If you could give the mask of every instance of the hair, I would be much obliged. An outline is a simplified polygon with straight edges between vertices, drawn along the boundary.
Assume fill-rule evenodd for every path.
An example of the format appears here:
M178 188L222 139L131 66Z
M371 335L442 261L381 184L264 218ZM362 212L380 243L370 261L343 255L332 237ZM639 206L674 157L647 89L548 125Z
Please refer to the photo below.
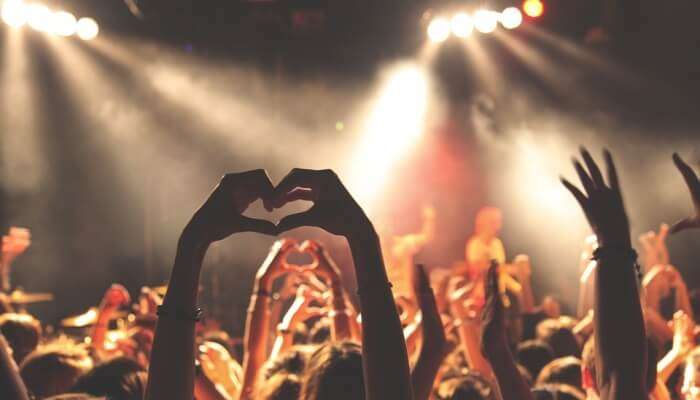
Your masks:
M578 389L569 385L563 384L547 384L549 385L539 386L532 390L534 400L585 400L586 396Z
M525 367L533 378L537 378L542 368L554 359L554 350L544 341L535 339L522 342L517 346L516 357L519 363Z
M501 220L503 215L501 210L496 207L488 206L480 209L477 213L475 220L475 232L482 232L484 229L492 224L494 220Z
M646 341L647 347L647 364L646 389L649 394L655 388L657 377L657 369L653 367L657 365L658 351L651 340L647 337ZM587 370L593 382L596 383L595 350L595 343L594 336L591 336L584 346L582 353L582 367Z
M467 374L457 377L448 379L441 382L437 389L436 398L440 400L496 400L496 394L488 380L477 373L469 372Z
M301 386L301 382L298 375L294 374L280 373L275 375L265 382L265 384L260 386L260 390L255 397L256 400L297 400L300 398Z
M29 314L25 314L5 313L0 316L0 332L7 340L13 351L13 357L18 366L26 356L37 348L42 334L41 325L39 321Z
M40 346L26 357L23 361L20 368L20 374L29 391L37 397L46 397L66 392L77 382L78 378L92 368L92 361L86 349L67 339L60 339L53 342Z
M581 350L575 335L571 329L566 327L557 319L545 319L538 324L536 328L536 338L542 340L550 345L554 352L554 357L578 356Z
M364 384L361 349L359 345L351 342L327 343L317 349L310 357L307 364L300 397L301 400L359 400L364 399Z
M582 361L575 357L569 356L567 357L559 358L552 361L544 367L537 378L536 384L540 385L560 383L569 385L578 388L582 388L581 369Z
M147 375L145 369L136 361L127 357L117 357L96 366L86 374L80 377L71 391L85 393L98 396L106 396L111 399L130 400L141 400L145 394Z
M323 344L331 339L331 322L325 318L321 318L311 327L308 340L310 344Z
M301 375L304 371L309 358L316 348L315 346L301 345L297 345L273 359L267 361L262 370L262 377L264 381L271 379L274 375L281 374L292 374Z

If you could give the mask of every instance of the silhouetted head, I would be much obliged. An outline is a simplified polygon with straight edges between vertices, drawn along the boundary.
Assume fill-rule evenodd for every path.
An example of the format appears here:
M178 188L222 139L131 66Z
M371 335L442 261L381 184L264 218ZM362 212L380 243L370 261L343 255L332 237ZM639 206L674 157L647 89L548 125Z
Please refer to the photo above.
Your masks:
M298 400L300 395L301 387L301 382L297 374L291 374L281 373L275 375L265 382L265 384L260 386L260 389L258 393L255 397L256 400Z
M349 342L341 342L339 343L329 343L322 346L312 354L307 363L300 399L305 400L359 400L364 399L364 385L361 349L359 345Z
M536 381L537 385L555 384L560 383L569 385L577 388L582 389L581 377L582 367L581 361L575 357L570 356L566 357L560 358L554 360L545 366L540 373Z
M71 390L75 392L86 393L93 395L123 400L140 400L144 397L147 378L146 370L135 360L125 357L118 357L100 364L96 366L86 374L80 377Z
M536 328L536 338L541 340L550 345L554 352L555 357L578 356L580 353L580 347L575 335L571 329L564 326L558 319L546 319L538 324Z
M27 314L7 313L0 315L0 331L7 340L13 351L13 356L17 364L21 364L22 360L38 346L41 336L41 324L37 319Z
M475 373L468 373L465 375L448 379L441 382L437 389L437 399L442 400L497 400L496 394L489 382L479 374Z
M539 386L532 390L534 400L585 400L586 396L578 389L569 385L563 384L547 384L549 385Z
M86 349L68 340L61 340L40 346L23 360L20 369L21 376L29 391L37 397L46 397L67 392L77 381L80 377L92 368L92 361Z
M520 343L517 348L516 357L519 363L525 367L533 378L536 379L539 375L542 368L554 359L554 351L547 343L541 340L529 340Z

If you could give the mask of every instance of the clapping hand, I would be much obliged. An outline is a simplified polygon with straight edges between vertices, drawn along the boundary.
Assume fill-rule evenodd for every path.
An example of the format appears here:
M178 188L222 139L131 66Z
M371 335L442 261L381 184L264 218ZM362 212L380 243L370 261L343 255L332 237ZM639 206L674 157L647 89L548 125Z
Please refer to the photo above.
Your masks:
M673 160L676 166L682 175L690 192L695 211L695 215L681 220L672 226L670 232L673 234L689 229L696 229L700 228L700 181L697 175L688 164L687 165L677 153L673 155Z

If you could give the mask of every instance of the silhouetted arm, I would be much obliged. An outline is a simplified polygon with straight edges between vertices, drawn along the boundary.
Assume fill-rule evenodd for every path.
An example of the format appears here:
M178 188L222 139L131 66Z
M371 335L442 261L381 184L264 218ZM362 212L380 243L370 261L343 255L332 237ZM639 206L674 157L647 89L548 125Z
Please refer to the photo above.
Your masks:
M242 173L226 175L199 210L195 213L180 237L177 248L177 252L166 295L161 306L150 361L146 398L150 400L191 400L193 396L195 371L195 325L197 314L197 296L200 272L204 256L210 244L227 237L234 233L248 231L270 234L276 234L276 227L270 222L245 217L240 214L255 200L270 194L272 185L264 170L256 170Z
M594 255L597 260L594 315L596 350L596 378L602 400L615 399L646 399L646 338L644 321L638 288L636 253L632 250L629 224L622 199L615 167L609 152L605 152L609 186L604 182L601 172L588 152L582 148L582 156L588 171L576 160L575 167L586 194L564 179L563 184L570 190L581 206L601 245Z
M2 334L0 334L0 398L5 399L29 400L28 392L19 373L19 369L10 353L10 349L9 345Z
M344 236L348 241L352 253L360 298L360 307L362 315L363 358L366 398L370 400L394 399L399 400L412 399L408 361L402 330L383 261L378 236L370 221L333 172L329 170L318 171L295 169L276 186L273 207L280 207L290 201L302 199L315 202L308 211L283 218L277 227L283 232L300 226L314 226L322 228L331 233Z

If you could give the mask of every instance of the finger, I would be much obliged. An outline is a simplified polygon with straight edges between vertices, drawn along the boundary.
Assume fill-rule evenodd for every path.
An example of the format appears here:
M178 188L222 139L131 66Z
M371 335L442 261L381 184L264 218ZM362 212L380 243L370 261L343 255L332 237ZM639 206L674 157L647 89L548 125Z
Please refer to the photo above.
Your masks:
M264 234L272 236L276 236L278 233L276 225L269 221L258 219L242 216L240 216L239 222L239 226L241 231L248 232L255 232Z
M670 233L673 234L689 229L700 228L700 221L690 218L686 218L674 224L670 229Z
M416 264L414 268L415 268L414 275L414 289L417 295L422 295L430 293L432 291L430 286L428 277L425 271L425 267L421 264Z
M284 200L285 204L288 203L299 200L311 201L315 201L315 194L313 190L298 187L285 195Z
M499 299L498 276L498 265L494 262L489 268L487 275L486 284L486 298L488 299L494 297Z
M561 183L565 186L574 197L577 201L582 209L587 215L588 205L588 200L584 194L574 185L564 178L560 178Z
M317 179L319 171L313 170L295 168L290 171L290 173L283 178L274 189L271 198L272 205L276 208L279 208L285 204L288 194L298 188L304 188L312 190L312 191L317 188Z
M602 176L601 172L595 161L586 148L581 147L580 151L583 159L587 167L593 182L597 188L601 188L605 187L605 183Z
M307 226L317 226L315 215L310 210L305 212L294 214L289 215L281 219L277 225L277 229L279 233L283 233L296 228Z
M274 187L265 169L257 169L239 173L227 175L224 179L232 182L237 185L242 185L246 187L251 194L257 197L265 198L271 195Z
M591 196L595 189L595 185L590 177L579 161L574 159L573 163L580 180L586 193Z
M609 150L605 149L604 152L604 157L608 174L608 179L610 187L615 190L619 192L620 190L619 181L617 172L615 164L613 160L612 155Z
M680 156L676 153L674 153L673 158L675 164L678 169L681 173L689 189L690 189L693 200L697 206L700 202L700 182L696 174L689 165L684 162Z

